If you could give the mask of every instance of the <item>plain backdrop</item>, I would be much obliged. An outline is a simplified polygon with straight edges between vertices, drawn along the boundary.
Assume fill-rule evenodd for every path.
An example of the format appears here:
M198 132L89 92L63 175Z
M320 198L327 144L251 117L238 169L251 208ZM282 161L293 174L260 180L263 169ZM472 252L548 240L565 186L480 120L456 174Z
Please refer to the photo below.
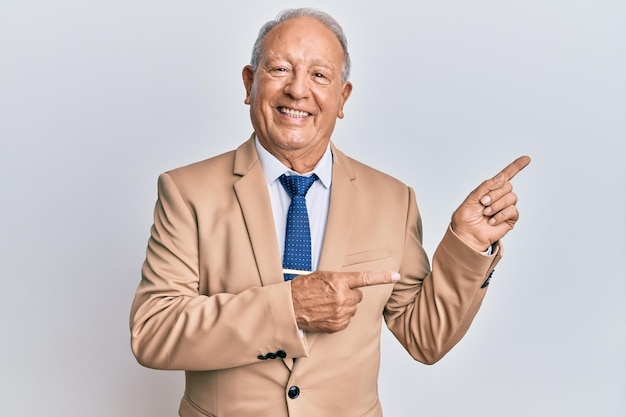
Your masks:
M354 91L333 140L346 153L395 176L415 188L424 221L425 247L431 255L445 230L451 214L469 191L521 154L531 155L534 162L514 180L522 219L504 240L505 252L482 308L465 338L441 362L429 367L413 361L386 330L383 335L380 393L386 416L618 417L626 415L626 176L624 143L626 139L626 6L622 0L566 0L312 1L104 0L0 0L0 338L0 415L20 417L167 417L176 415L183 388L183 373L144 369L135 362L129 347L128 314L144 258L159 173L235 148L252 133L240 75L260 26L286 7L312 6L332 13L346 29L352 58Z

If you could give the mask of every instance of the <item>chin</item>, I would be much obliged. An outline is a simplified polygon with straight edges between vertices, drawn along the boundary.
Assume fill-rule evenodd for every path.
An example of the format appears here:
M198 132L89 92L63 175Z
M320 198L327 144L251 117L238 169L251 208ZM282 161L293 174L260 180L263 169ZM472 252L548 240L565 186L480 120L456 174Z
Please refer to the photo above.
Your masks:
M289 135L281 137L278 140L272 141L276 144L281 148L287 150L296 150L308 147L315 143L314 139L301 136L303 135Z

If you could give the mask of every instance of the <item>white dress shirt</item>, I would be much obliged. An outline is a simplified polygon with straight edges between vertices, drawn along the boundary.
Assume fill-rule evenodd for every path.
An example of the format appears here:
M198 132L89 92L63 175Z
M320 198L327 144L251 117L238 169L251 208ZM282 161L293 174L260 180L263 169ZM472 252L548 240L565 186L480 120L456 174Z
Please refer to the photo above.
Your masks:
M313 174L317 175L319 179L313 183L306 195L306 202L311 234L312 262L312 270L316 271L318 267L328 214L332 179L332 152L329 145L319 162L311 172L300 174L285 166L259 143L258 138L255 138L255 145L267 182L281 258L282 259L284 248L287 214L291 199L279 180L280 176L284 174L309 176Z

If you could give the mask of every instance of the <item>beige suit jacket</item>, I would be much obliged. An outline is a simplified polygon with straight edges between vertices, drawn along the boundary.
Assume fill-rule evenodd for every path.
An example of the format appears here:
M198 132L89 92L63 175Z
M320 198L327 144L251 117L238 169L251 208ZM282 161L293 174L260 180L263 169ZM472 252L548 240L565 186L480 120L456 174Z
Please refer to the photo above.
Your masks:
M329 212L319 269L333 271L395 270L403 276L398 283L363 288L363 299L347 329L333 334L309 333L302 336L297 329L291 299L290 282L284 282L268 190L252 138L234 151L160 175L158 187L159 193L141 281L131 311L132 350L141 364L151 368L185 370L186 387L179 412L182 417L218 416L323 417L377 417L382 415L377 388L381 318L416 361L434 364L463 337L487 292L485 283L502 254L498 246L491 257L473 251L448 230L433 257L432 270L421 244L421 222L413 190L391 177L351 159L333 147L333 177Z

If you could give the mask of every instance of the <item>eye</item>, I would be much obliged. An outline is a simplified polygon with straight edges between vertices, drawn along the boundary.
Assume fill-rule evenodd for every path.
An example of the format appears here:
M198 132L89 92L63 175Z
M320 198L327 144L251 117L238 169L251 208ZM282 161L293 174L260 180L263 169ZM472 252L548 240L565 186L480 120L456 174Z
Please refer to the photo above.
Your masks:
M279 76L285 75L288 71L289 70L285 67L272 67L274 68L270 68L269 72L272 74Z
M330 79L328 78L324 72L313 72L312 77L313 75L313 79L316 83L325 85L330 83Z

